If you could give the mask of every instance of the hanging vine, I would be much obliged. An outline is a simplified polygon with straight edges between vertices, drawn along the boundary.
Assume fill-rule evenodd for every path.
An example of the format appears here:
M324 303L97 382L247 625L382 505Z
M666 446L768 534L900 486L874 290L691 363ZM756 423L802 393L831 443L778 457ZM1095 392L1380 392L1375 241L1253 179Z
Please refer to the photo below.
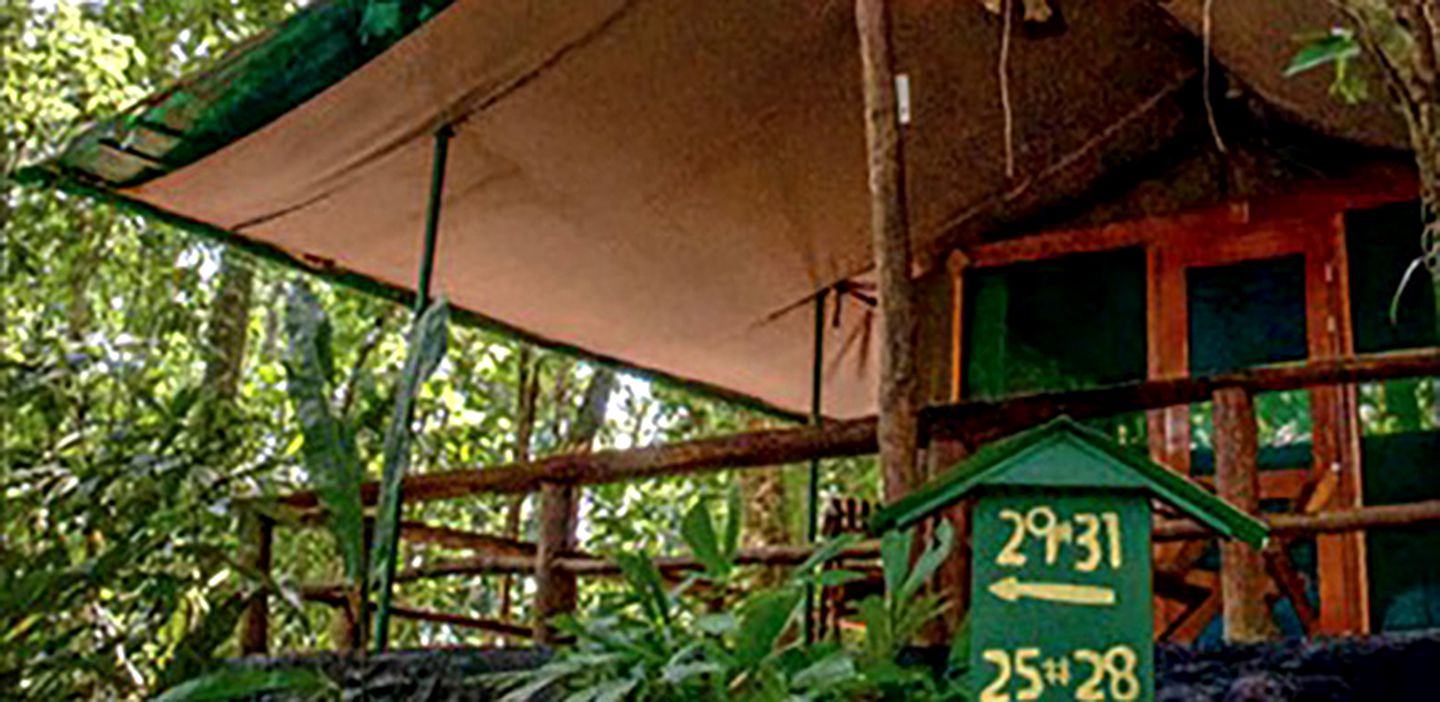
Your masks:
M1014 126L1012 103L1009 88L1009 60L1013 27L1013 0L979 0L987 11L1002 17L1001 40L997 65L997 80L1003 120L1005 177L1009 180L1015 176ZM1024 11L1023 19L1027 22L1042 23L1049 21L1054 14L1048 0L1022 0Z

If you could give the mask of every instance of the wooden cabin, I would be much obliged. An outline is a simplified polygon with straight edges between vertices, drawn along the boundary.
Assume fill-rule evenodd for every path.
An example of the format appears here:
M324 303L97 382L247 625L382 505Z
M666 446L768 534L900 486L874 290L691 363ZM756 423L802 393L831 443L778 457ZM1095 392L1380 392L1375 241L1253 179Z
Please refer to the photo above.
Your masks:
M1175 470L1203 479L1238 465L1241 480L1218 491L1244 510L1282 513L1287 546L1250 565L1248 585L1283 633L1338 634L1439 626L1440 544L1437 300L1424 274L1399 287L1418 250L1417 188L1399 121L1380 100L1349 107L1332 99L1323 73L1284 78L1295 37L1339 21L1313 0L1217 4L1204 37L1201 0L1050 0L1045 22L1003 21L976 0L894 2L889 41L903 154L888 176L914 258L903 263L916 287L925 461L939 468L982 442L1068 411ZM209 70L81 136L61 157L21 174L31 182L96 195L328 278L405 301L444 293L469 321L799 417L825 418L825 428L785 430L578 459L417 475L406 480L406 500L453 498L874 452L881 331L867 183L866 121L866 91L888 82L862 84L855 15L849 3L424 0L381 22L361 0L330 0L313 6ZM1155 576L1174 594L1157 607L1157 633L1175 641L1201 637L1224 605L1205 540L1162 543ZM558 556L553 542L493 555L477 568L600 574L605 564ZM250 648L264 647L264 603L248 628ZM471 622L513 635L515 623ZM407 531L434 537L444 524Z

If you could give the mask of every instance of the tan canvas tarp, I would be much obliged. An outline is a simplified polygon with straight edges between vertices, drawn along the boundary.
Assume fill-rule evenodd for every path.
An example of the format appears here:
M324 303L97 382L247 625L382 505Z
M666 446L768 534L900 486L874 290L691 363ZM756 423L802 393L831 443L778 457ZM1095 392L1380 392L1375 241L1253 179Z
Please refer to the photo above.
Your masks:
M808 407L812 316L803 302L818 289L863 274L869 266L863 131L851 3L840 0L460 0L400 43L298 109L192 165L124 193L148 203L390 284L413 288L420 251L434 129L455 122L438 248L436 288L458 305L540 337L634 365L732 390L795 412ZM1125 153L1113 149L1128 128L1130 147L1152 127L1146 119L1196 73L1192 39L1156 5L1142 0L1063 0L1054 30L1018 32L1010 65L1018 174L1008 181L1003 172L1001 115L996 79L1000 23L971 0L915 0L897 3L897 58L912 84L914 121L906 133L913 227L919 250L964 229L985 208L1004 208L1009 194L1047 188L1051 179L1081 188ZM871 412L874 353L866 353L870 307L849 295L827 332L825 411L837 417Z

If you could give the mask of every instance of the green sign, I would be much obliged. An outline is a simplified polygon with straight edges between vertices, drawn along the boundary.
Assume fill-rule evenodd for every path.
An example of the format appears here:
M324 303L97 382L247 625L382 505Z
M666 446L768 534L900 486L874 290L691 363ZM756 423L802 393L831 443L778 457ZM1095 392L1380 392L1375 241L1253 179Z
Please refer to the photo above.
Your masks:
M912 494L881 510L871 522L872 532L908 527L965 497L975 498L972 514L971 671L980 702L1148 702L1154 698L1151 539L1151 499L1161 499L1224 536L1262 547L1269 532L1263 523L1235 509L1190 480L1063 417L984 449Z
M973 510L972 625L971 666L981 702L1152 700L1153 670L1150 533L1150 508L1147 494L1132 490L1121 493L1011 489L983 491Z

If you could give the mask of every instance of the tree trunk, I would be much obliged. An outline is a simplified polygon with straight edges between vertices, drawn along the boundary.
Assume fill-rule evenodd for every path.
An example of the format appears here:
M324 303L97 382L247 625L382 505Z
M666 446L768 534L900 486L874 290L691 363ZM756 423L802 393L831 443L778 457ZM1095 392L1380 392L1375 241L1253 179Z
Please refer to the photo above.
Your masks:
M220 399L231 400L236 396L243 367L248 331L253 283L253 263L237 250L227 249L223 252L216 294L210 310L206 340L207 357L204 370L204 387Z
M513 461L527 463L530 459L530 449L536 416L536 408L539 390L540 365L532 347L522 344L517 359L518 370L515 444L512 451ZM519 538L522 513L526 495L519 494L512 497L507 507L504 536L513 540ZM508 573L501 581L499 617L502 621L508 620L512 609L512 597L513 579Z
M574 574L558 567L558 560L576 548L576 531L579 497L577 488L569 485L544 484L541 493L541 513L536 575L537 594L535 612L536 639L541 643L554 643L556 633L550 623L554 617L574 611L576 602L576 579ZM563 453L587 453L604 423L607 406L617 380L613 370L601 367L596 369L586 390L580 412L571 426Z
M887 0L856 0L855 11L860 48L867 142L872 244L877 272L880 307L879 328L881 342L880 375L878 392L879 420L877 435L886 501L897 500L916 486L919 392L915 353L916 325L904 167L903 142L900 129L891 44L890 13Z
M786 516L792 513L787 507L785 484L785 469L781 467L771 467L757 470L739 472L738 479L743 503L745 507L742 533L746 547L760 547L788 545L792 543L790 526ZM787 570L778 566L762 570L756 580L756 587L768 587L781 585L787 576ZM759 430L764 428L763 423L757 421L751 423L748 430Z

